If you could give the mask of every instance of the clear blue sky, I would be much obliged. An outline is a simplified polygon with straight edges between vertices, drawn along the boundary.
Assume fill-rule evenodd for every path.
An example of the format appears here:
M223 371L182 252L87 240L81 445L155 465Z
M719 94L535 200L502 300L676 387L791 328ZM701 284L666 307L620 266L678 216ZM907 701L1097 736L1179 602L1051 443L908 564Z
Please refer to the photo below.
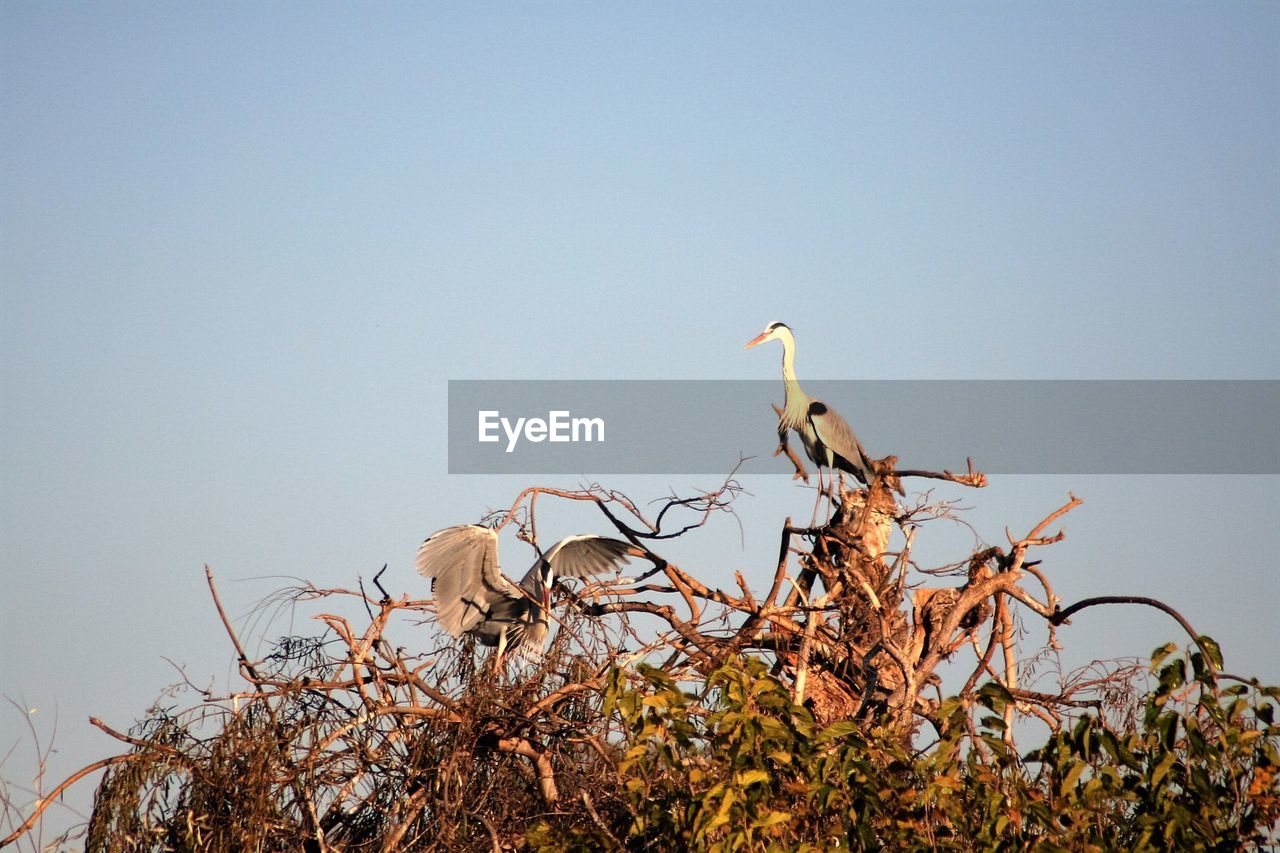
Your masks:
M797 329L801 375L816 378L1280 378L1280 7L1273 3L873 4L66 4L6 2L0 16L0 692L34 708L45 733L59 713L55 777L116 749L84 720L91 712L124 729L177 674L162 655L185 665L193 680L226 682L230 657L205 594L201 564L214 565L233 613L243 614L285 574L343 586L389 562L391 590L421 590L411 559L424 534L508 503L525 481L445 475L445 381L450 378L773 378L778 357L740 349L770 319ZM1276 478L1015 478L965 497L986 540L1027 528L1074 490L1084 499L1049 567L1066 599L1090 592L1157 594L1225 644L1229 667L1277 680ZM680 548L691 569L715 581L738 569L761 582L782 516L807 512L812 500L783 476L752 481L745 541L727 524ZM1178 633L1157 615L1097 610L1062 635L1077 662L1108 654L1142 654ZM0 754L20 744L2 774L21 779L26 744L20 715L0 707ZM643 499L696 484L630 477L613 484ZM550 535L590 521L569 511L542 521Z

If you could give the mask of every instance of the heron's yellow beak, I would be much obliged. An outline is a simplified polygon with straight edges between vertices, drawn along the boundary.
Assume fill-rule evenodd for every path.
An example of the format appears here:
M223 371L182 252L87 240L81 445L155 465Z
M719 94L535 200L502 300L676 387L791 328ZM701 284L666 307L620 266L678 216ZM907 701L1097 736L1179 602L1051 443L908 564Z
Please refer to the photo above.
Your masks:
M762 333L755 338L744 345L744 350L751 348L765 341L769 333L767 331Z

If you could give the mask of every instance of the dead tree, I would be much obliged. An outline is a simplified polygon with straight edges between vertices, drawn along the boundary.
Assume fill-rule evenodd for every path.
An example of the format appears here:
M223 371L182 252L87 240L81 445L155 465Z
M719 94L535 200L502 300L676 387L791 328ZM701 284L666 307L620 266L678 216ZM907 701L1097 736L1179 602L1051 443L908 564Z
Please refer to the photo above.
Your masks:
M263 659L251 658L220 601L212 571L206 570L211 599L238 661L242 686L223 696L200 690L198 703L181 713L157 713L129 733L92 720L125 750L88 766L58 787L55 795L91 771L107 767L87 832L88 849L110 849L128 838L159 849L179 826L210 848L286 849L299 838L308 850L395 849L425 845L499 848L553 804L584 803L582 818L606 826L622 733L600 702L610 676L646 661L685 682L704 682L727 662L743 655L760 656L822 724L845 720L894 727L906 742L923 722L941 731L939 675L944 664L967 667L961 699L973 705L980 681L995 681L1013 698L1004 711L1008 724L1021 713L1058 727L1076 708L1101 706L1124 672L1083 679L1044 692L1023 684L1014 623L1019 616L1045 620L1051 632L1078 609L1119 599L1091 599L1060 609L1047 563L1030 557L1064 538L1049 528L1081 502L1073 496L1024 535L977 549L954 565L954 582L939 584L937 572L920 574L911 555L916 537L946 505L899 506L893 494L899 478L928 478L981 488L986 479L970 465L965 473L896 470L893 457L879 461L869 489L840 490L831 522L813 529L782 523L776 562L760 570L767 585L754 588L739 570L730 589L711 587L694 570L664 557L664 542L697 532L717 516L731 514L741 488L732 475L711 492L664 498L648 513L626 496L594 484L578 490L530 488L486 520L498 527L514 524L536 542L537 513L551 501L588 502L653 565L633 583L557 584L559 629L541 661L500 678L478 665L474 647L425 628L433 602L406 595L372 594L364 589L293 588L270 603L325 608L313 616L324 628L318 637L286 637ZM19 820L0 846L14 842L38 822L52 795Z

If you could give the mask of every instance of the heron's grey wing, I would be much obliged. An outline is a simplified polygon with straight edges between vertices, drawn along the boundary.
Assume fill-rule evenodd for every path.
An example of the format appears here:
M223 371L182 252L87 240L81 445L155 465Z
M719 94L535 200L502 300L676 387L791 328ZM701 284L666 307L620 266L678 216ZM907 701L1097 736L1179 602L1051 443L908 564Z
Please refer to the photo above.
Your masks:
M865 485L869 485L874 477L874 468L865 450L849 425L838 413L819 400L812 400L809 409L809 420L817 437L837 458L834 465L854 475ZM840 465L841 459L846 464Z
M491 529L474 525L460 525L439 530L424 542L417 555L417 567L420 574L431 579L436 602L438 622L455 638L474 628L486 619L496 603L523 597L500 572L497 555L497 534Z
M626 541L593 535L577 535L563 538L544 554L552 566L555 576L580 578L619 569L623 565L629 562L629 558L641 552ZM526 579L536 573L538 565L536 561Z

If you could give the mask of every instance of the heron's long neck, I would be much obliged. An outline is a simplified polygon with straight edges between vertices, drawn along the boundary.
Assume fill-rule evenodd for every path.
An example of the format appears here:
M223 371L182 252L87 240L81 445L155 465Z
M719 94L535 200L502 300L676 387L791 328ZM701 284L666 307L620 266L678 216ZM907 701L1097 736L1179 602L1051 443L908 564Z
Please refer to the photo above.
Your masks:
M783 346L782 371L785 390L785 408L790 414L793 408L804 406L805 395L800 386L794 368L795 347L793 339L789 336L785 336L781 339Z
M548 606L550 594L555 581L554 572L549 562L544 559L544 563L540 571L537 573L535 581L535 594L543 607Z

